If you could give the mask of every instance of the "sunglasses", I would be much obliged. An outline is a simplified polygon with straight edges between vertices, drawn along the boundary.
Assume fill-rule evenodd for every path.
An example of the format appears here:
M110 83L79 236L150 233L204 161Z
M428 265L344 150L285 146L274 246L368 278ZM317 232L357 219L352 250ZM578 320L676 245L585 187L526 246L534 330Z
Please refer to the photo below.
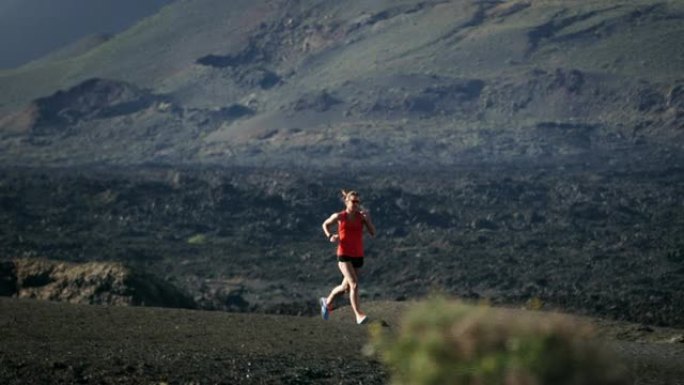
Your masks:
M351 203L355 204L359 204L360 202L360 200L351 200Z

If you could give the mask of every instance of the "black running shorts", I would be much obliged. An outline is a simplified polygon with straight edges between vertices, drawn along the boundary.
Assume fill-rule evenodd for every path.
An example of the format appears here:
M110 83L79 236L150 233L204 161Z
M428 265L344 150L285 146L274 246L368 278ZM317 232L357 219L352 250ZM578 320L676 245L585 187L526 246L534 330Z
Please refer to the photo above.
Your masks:
M342 255L337 257L338 262L350 262L354 268L358 268L357 269L362 267L364 263L364 258L362 257L353 257Z

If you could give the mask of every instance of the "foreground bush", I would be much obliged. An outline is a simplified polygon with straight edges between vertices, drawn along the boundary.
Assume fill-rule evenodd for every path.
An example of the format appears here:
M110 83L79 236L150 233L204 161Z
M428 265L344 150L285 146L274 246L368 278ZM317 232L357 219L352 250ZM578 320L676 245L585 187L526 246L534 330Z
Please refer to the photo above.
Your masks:
M563 316L542 313L497 309L481 306L473 306L442 300L433 301L416 305L405 316L400 329L396 334L388 332L378 325L371 327L371 349L390 367L393 383L399 385L455 384L549 385L615 385L628 383L623 367L594 345L592 328L587 325Z

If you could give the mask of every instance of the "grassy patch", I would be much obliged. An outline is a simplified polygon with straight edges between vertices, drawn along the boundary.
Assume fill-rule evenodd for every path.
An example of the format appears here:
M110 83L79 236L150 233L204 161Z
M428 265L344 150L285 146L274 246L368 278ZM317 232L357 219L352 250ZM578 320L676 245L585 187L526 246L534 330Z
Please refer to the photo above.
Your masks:
M192 236L187 239L187 243L191 245L202 245L207 243L208 239L206 235L202 234L197 234Z

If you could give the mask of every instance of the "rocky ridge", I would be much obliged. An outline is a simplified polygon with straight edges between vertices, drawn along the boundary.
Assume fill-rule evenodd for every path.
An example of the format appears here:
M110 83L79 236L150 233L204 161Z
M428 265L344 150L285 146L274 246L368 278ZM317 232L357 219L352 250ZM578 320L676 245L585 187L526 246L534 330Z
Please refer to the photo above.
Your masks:
M58 301L81 304L123 305L188 308L196 307L194 301L181 291L170 284L147 274L138 273L120 263L114 262L97 262L73 263L42 259L18 258L0 262L0 295L21 298L29 298Z

